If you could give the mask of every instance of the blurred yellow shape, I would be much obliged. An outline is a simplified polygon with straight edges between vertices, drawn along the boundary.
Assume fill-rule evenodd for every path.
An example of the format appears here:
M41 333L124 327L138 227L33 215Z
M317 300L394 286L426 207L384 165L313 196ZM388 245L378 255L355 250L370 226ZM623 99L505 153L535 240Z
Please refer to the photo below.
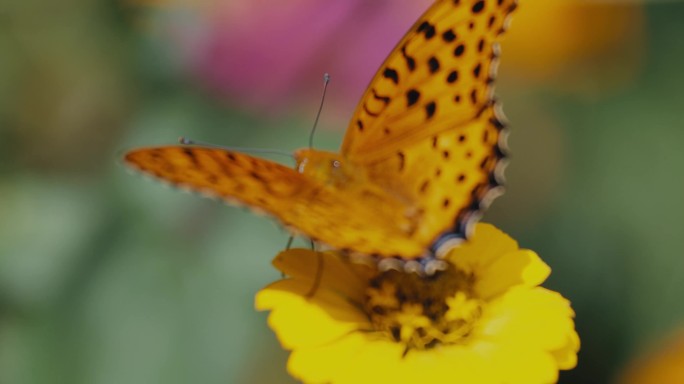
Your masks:
M679 384L684 383L684 328L680 330L666 339L659 345L657 349L637 359L630 364L618 382L622 384Z
M609 66L620 61L621 66L632 68L637 61L643 42L644 16L641 4L634 2L597 2L573 0L521 0L514 26L503 43L505 58L503 66L508 68L518 76L539 81L544 81L559 75L576 71L578 65L584 65L592 68Z

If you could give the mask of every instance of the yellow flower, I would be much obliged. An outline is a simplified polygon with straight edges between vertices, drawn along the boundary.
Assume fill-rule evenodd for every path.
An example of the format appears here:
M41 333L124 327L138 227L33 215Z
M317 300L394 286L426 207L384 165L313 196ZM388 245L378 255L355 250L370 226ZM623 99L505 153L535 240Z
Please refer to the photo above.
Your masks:
M455 249L446 258L448 269L431 276L393 271L379 271L373 266L350 263L333 252L320 253L299 249L281 252L272 263L289 277L274 283L260 291L256 298L257 310L271 310L268 321L284 348L292 351L288 363L288 372L305 383L359 384L366 383L516 383L527 384L556 382L559 370L574 368L580 339L574 329L573 312L568 301L559 294L538 286L547 278L551 270L533 251L520 249L515 241L491 225L479 223L471 241ZM313 291L319 262L323 262L320 283Z

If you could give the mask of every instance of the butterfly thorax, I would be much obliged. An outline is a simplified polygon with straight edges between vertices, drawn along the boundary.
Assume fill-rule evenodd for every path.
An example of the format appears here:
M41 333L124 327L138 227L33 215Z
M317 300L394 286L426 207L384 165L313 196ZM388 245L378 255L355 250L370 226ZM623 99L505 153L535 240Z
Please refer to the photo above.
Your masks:
M370 216L376 219L386 220L386 222L378 223L378 227L391 225L399 229L395 236L403 236L414 233L421 216L420 212L411 200L400 194L388 189L385 185L376 182L363 164L358 164L341 154L310 149L300 149L295 154L297 165L297 171L309 179L314 180L321 187L332 193L345 196L348 209L343 212L360 220L368 222Z

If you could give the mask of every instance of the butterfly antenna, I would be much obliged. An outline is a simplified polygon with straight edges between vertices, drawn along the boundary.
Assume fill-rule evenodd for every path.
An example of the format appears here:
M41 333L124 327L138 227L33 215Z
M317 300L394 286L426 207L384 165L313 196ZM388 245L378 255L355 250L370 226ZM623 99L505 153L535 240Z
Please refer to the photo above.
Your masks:
M200 141L193 140L185 137L179 137L179 143L185 145L195 145L214 148L231 151L235 151L253 153L268 154L272 154L286 156L294 160L294 156L290 153L274 149L253 148L233 147L218 145Z
M330 81L330 75L326 72L323 77L324 83L323 87L323 91L320 104L318 110L309 138L309 148L313 148L313 139L316 128L321 114L324 103L325 98L328 85Z

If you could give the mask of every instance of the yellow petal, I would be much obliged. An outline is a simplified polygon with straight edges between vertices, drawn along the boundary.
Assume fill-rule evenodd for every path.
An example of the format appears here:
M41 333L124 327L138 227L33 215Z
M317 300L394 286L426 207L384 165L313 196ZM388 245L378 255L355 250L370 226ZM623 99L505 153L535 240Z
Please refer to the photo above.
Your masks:
M559 369L564 370L568 370L576 367L577 363L577 353L580 346L580 342L578 334L574 331L568 334L567 341L566 345L562 348L554 351L552 351L552 355L555 359L558 365Z
M496 369L491 366L488 361L468 347L457 345L418 351L410 351L405 358L401 365L393 370L392 380L386 382L399 383L433 383L437 384L466 383L489 384L501 383Z
M478 279L475 288L479 298L488 299L504 292L508 289L517 285L523 285L529 287L533 287L539 285L550 275L551 271L550 267L542 261L536 253L530 250L519 250L507 253L494 260L485 268L477 272Z
M468 272L481 270L504 254L518 250L518 245L516 241L492 225L484 223L478 223L475 228L474 234L467 242L451 251L446 257L460 269Z
M477 335L489 340L498 340L504 343L521 343L528 346L536 346L539 350L552 351L564 348L569 334L574 331L573 312L567 300L557 293L540 287L531 289L523 288L514 288L493 301L486 306L486 312L476 328Z
M537 384L556 383L558 375L558 370L554 359L548 354L536 347L518 343L519 344L495 342L480 340L473 343L471 346L474 351L482 355L487 361L490 370L496 370L500 378L500 383L513 384Z
M402 356L406 347L402 344L387 340L379 340L367 337L365 342L362 347L348 360L346 368L338 374L334 381L335 384L372 384L388 382L398 383L396 380L392 380L392 372L403 364Z
M372 336L365 337L358 334L352 334L338 341L319 348L298 349L292 354L287 368L292 375L308 383L361 384L375 384L379 383L408 384L420 383L441 384L462 383L495 384L503 382L487 360L480 355L463 346L453 346L420 351L413 350L404 355L404 345L390 341L373 339Z
M358 303L363 302L365 289L372 272L370 268L364 265L342 262L335 252L317 252L305 249L292 249L279 253L272 263L279 270L287 275L313 284L316 274L320 272L320 286L339 293L344 296L349 298Z
M294 350L291 354L287 364L287 370L293 377L307 383L334 383L339 371L345 369L349 369L348 364L349 359L360 349L364 341L359 334L349 334L332 343L315 348L302 348Z
M277 335L284 348L291 349L328 343L352 331L369 328L368 319L360 310L342 297L324 288L319 288L311 299L304 296L311 289L310 283L287 278L274 283L257 293L255 304L257 310L271 310L268 320L270 326Z
M389 341L373 339L372 336L356 333L352 333L332 343L315 348L307 348L294 350L288 362L288 371L295 377L307 383L364 384L371 384L389 382L383 374L387 373L388 368L395 368L399 364L403 351L403 345Z

